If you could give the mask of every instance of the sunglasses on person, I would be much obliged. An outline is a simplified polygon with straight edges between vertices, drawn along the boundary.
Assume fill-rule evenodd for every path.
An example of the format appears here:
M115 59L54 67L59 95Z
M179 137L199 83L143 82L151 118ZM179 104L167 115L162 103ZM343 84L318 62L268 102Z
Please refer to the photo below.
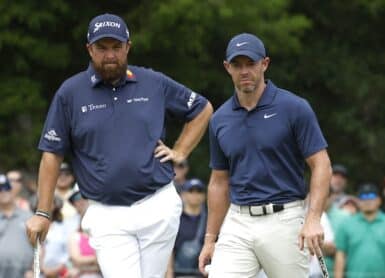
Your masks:
M4 185L0 185L0 192L5 191L10 191L11 190L11 186L8 184L2 184Z
M8 181L12 183L14 182L18 182L19 183L23 181L24 180L20 177L21 178L8 178Z
M189 193L202 193L205 191L201 188L195 187L193 187L187 190Z
M59 174L60 175L67 176L71 176L72 174L73 173L68 170L61 170Z

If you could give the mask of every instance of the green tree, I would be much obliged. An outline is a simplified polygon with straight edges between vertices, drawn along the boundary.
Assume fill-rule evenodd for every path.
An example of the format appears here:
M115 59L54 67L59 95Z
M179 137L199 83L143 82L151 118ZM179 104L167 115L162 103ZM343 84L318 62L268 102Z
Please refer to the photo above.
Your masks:
M47 102L40 93L50 86L52 79L48 78L48 72L63 68L69 63L69 56L68 46L55 36L57 28L62 28L58 19L68 8L64 1L51 1L46 3L43 10L40 3L36 1L3 1L0 6L0 54L2 65L0 72L0 90L2 98L0 113L0 168L19 167L31 168L37 164L38 154L35 150L42 123Z
M204 95L217 107L233 94L233 89L231 80L224 70L223 61L227 44L231 37L238 33L249 32L257 34L264 40L269 52L274 57L273 61L282 62L288 57L292 57L301 53L301 37L305 30L310 27L309 21L302 15L288 12L289 1L284 0L262 1L236 1L218 0L204 1L182 0L168 0L164 1L148 1L126 15L132 30L133 49L129 59L134 63L142 64L164 72L179 81ZM207 136L191 156L192 164L192 174L207 178L209 172L208 165L208 140ZM279 76L287 74L283 69L284 65L280 65L271 69L271 76ZM172 142L175 138L177 128L170 130Z
M364 181L378 181L384 176L385 162L385 149L383 145L385 138L385 110L383 106L385 99L385 79L383 75L385 68L385 37L382 33L382 27L385 23L385 1L381 0L369 1L360 0L346 1L329 1L312 0L308 1L295 1L292 10L305 15L311 20L313 28L306 31L303 41L304 47L293 69L293 74L299 78L291 81L293 87L298 88L312 103L318 113L320 121L329 143L329 151L334 162L345 163L351 170L352 180L354 184Z
M164 72L180 82L205 95L217 107L233 93L232 83L223 69L222 63L227 43L232 36L241 32L250 32L258 34L265 42L271 55L279 66L271 68L272 77L286 76L285 63L287 57L293 57L301 52L301 35L311 26L307 18L299 14L289 13L290 1L286 0L256 1L243 1L215 0L203 1L181 0L143 1L127 1L91 2L83 0L76 1L44 1L44 7L40 1L8 1L0 5L0 40L1 58L8 66L1 69L1 90L7 102L13 102L14 108L1 111L0 163L5 167L19 167L36 168L39 156L36 147L46 111L55 91L63 80L73 74L87 67L88 55L85 50L87 26L90 19L97 14L108 12L119 14L128 22L133 44L129 59L130 63L142 65ZM208 174L208 156L207 137L192 156L193 174L203 177ZM172 127L169 132L169 143L173 142L181 124L171 121ZM30 119L27 125L25 119Z

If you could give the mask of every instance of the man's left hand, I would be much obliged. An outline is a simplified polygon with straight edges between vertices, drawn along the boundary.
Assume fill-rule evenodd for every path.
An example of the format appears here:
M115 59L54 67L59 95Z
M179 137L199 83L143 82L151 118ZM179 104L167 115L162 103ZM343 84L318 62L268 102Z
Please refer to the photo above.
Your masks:
M185 155L173 149L171 149L164 144L161 140L158 140L158 144L154 151L154 153L156 158L161 158L160 161L161 163L166 162L171 160L175 163L179 163L183 162L186 158Z
M306 219L305 222L304 226L303 226L299 235L299 244L300 250L304 250L303 249L306 244L309 249L310 254L312 255L316 254L318 256L322 255L321 246L322 248L324 237L324 232L319 219Z

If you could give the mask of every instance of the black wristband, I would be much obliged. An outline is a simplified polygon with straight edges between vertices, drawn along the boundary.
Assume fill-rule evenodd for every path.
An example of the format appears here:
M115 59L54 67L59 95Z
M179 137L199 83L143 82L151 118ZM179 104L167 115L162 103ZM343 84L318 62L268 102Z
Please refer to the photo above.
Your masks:
M44 217L48 219L49 220L51 220L51 218L50 214L44 211L37 210L35 213L35 215Z

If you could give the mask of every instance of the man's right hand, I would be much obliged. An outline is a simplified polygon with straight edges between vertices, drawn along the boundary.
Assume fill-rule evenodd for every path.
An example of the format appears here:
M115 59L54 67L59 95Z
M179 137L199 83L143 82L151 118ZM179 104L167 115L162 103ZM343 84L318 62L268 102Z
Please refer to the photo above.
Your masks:
M201 273L207 277L208 273L205 270L205 266L210 263L211 259L213 255L215 246L215 242L214 241L212 242L205 242L202 248L199 258L199 269Z
M44 241L48 232L50 224L50 221L46 218L41 216L35 215L34 214L26 223L26 232L31 245L35 247L38 237L41 243Z

